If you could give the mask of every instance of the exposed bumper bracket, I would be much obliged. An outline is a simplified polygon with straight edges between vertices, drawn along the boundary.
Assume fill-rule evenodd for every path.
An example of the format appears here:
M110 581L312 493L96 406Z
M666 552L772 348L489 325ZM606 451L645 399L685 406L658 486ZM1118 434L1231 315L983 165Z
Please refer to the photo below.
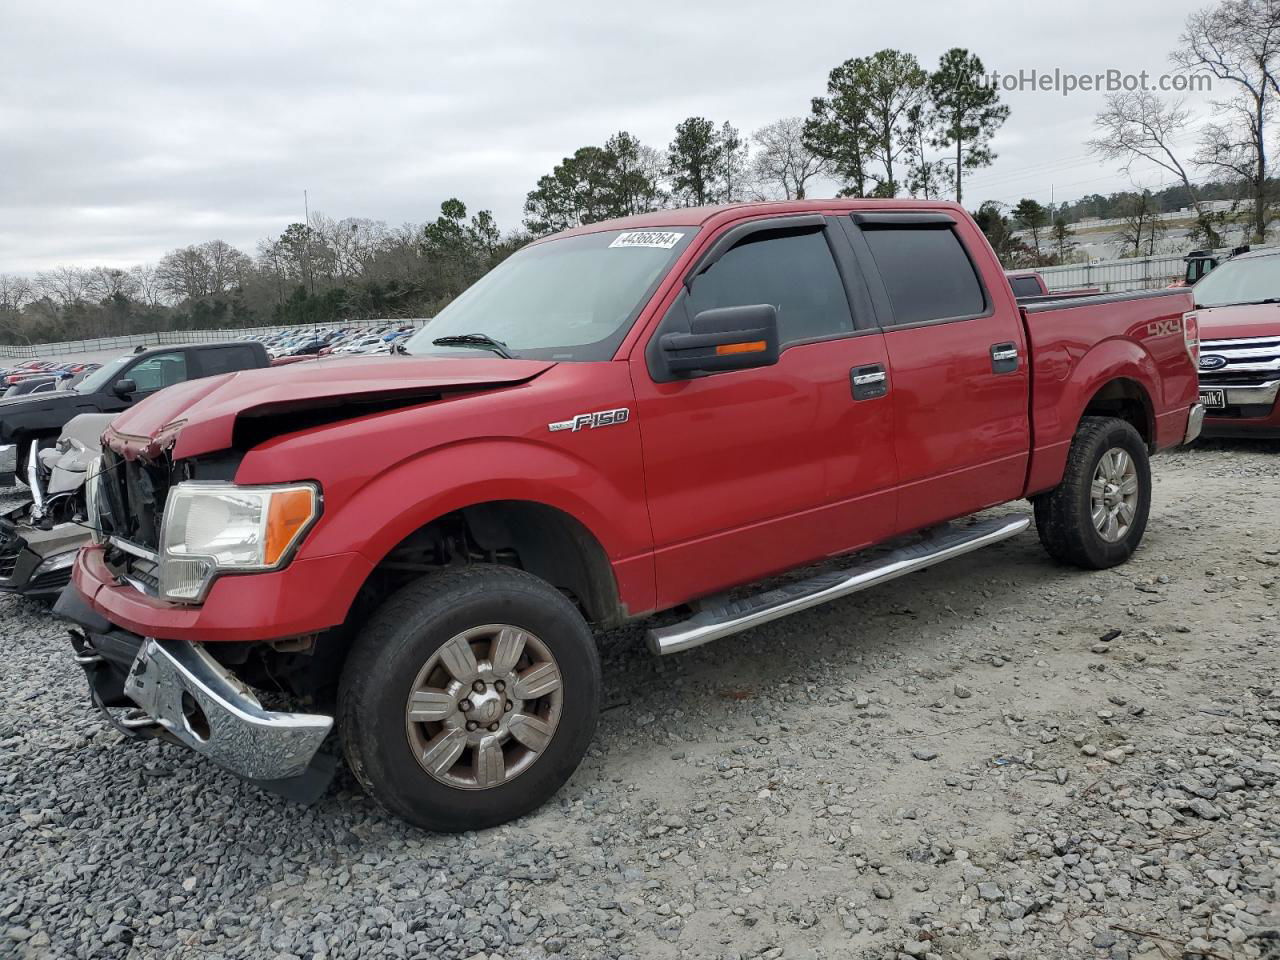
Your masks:
M124 691L152 720L179 741L241 777L256 781L280 780L303 775L333 724L333 718L326 715L269 711L264 709L254 694L201 647L182 641L145 639L126 680Z

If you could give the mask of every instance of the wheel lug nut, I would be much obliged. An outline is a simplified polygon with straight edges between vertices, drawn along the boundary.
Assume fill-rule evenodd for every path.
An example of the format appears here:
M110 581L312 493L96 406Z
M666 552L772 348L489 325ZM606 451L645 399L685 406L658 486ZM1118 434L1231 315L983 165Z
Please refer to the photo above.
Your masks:
M487 729L491 732L496 732L499 728L499 723L495 722L490 724Z
M495 683L495 689L499 692L503 692L505 689L505 683L500 680Z
M473 690L478 693L484 692L485 687L485 683L481 680L476 680L473 684Z
M473 706L469 699L465 699L459 703L459 709L464 712L469 712L473 707Z
M504 709L507 713L513 709L513 704L510 700L506 700Z
M478 728L478 724L473 721L469 721L466 725L467 731L473 731Z

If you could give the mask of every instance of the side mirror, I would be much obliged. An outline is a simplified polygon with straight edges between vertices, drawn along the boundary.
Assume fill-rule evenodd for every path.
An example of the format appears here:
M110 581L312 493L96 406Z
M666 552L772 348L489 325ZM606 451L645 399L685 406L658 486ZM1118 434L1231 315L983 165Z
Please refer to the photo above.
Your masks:
M114 383L113 388L113 392L118 396L122 398L127 398L137 392L137 386L135 381L130 378L122 378Z
M777 364L779 345L776 307L767 303L704 310L693 317L690 333L668 333L663 335L660 343L667 368L673 373L714 372L753 368Z

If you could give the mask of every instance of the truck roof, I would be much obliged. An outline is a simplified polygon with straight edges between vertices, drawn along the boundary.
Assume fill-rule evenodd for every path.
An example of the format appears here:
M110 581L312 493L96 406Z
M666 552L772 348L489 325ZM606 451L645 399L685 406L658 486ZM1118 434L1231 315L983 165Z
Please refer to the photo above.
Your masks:
M540 239L536 242L569 236L624 229L647 229L682 226L703 226L751 215L778 215L808 213L836 210L841 211L906 210L947 210L965 217L969 216L963 206L952 201L903 199L827 199L749 202L693 207L677 207L582 225Z

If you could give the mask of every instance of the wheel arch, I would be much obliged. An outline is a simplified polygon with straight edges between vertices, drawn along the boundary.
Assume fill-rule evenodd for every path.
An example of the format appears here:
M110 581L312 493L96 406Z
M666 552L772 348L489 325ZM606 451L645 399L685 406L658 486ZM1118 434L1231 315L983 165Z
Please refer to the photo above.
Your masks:
M603 544L582 520L560 507L529 499L499 499L473 503L446 511L420 524L379 556L361 591L389 572L403 567L405 554L424 554L441 569L457 565L487 563L513 565L543 580L572 597L589 621L601 626L613 626L627 618L614 569Z
M1077 420L1077 424L1091 416L1109 416L1124 420L1134 426L1148 448L1149 452L1155 452L1156 432L1154 407L1149 392L1140 381L1130 376L1117 376L1105 382L1094 390Z

